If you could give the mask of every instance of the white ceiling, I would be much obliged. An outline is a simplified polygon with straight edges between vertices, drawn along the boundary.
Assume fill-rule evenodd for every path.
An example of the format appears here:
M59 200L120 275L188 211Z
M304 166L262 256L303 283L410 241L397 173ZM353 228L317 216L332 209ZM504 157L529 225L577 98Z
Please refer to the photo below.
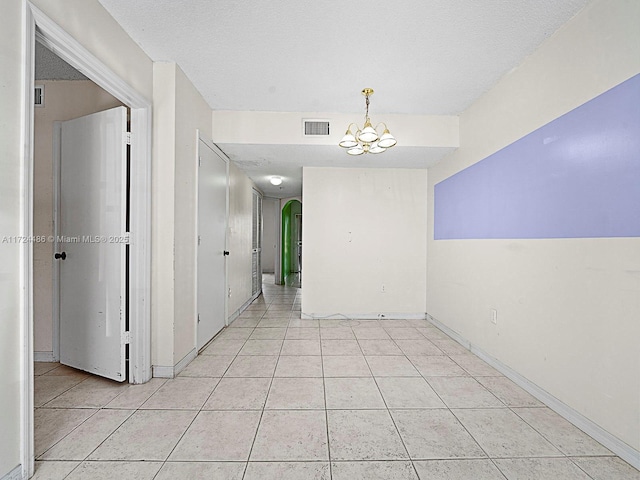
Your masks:
M380 122L385 113L423 115L456 115L462 112L591 0L374 0L345 2L334 0L305 1L301 0L99 0L124 29L154 61L172 61L177 63L214 110L359 113L354 120L361 121L364 105L360 90L371 86L376 92L371 101L372 116ZM271 193L259 176L289 172L296 165L341 163L335 155L347 155L336 145L334 154L325 147L221 145L222 150L243 168L266 193ZM410 165L426 165L441 158L443 152L428 148L400 151L400 144L393 149ZM348 159L349 165L395 166L390 150L372 160L363 156ZM402 133L391 130L400 139Z

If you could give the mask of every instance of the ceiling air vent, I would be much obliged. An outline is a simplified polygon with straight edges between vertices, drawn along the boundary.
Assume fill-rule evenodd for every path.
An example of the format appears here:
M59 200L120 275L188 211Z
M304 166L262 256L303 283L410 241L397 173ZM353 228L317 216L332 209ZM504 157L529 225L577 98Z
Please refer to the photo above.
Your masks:
M35 85L34 96L34 105L37 107L44 107L44 85Z
M303 122L303 136L330 136L329 120L316 120L305 119Z

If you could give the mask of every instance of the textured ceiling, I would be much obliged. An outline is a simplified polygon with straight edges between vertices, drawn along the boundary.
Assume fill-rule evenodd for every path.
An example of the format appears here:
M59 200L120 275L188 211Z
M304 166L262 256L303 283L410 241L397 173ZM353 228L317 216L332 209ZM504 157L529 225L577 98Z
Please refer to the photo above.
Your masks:
M361 110L361 89L368 85L376 89L375 108L380 113L433 114L459 114L585 5L589 0L408 0L397 2L386 0L349 1L254 0L99 0L153 61L176 61L214 110L234 110L352 112Z
M87 78L51 51L36 41L35 48L35 80L87 80Z
M363 110L362 87L373 87L376 93L372 100L372 114L381 122L385 113L432 115L458 115L509 71L517 66L543 42L591 0L355 0L348 2L333 0L304 1L300 0L98 0L124 29L154 61L172 61L177 63L214 110L358 113L358 122ZM222 149L267 193L271 188L262 180L269 174L285 174L300 156L293 146L222 145ZM442 156L442 152L410 148L402 155L409 164L427 164ZM323 147L310 147L304 154L332 166L334 157ZM373 162L380 166L398 166L389 151ZM349 158L350 165L364 165L363 157ZM347 155L337 145L334 150L347 162ZM298 174L294 185L300 185L302 179ZM264 152L273 157L267 163ZM400 141L402 132L394 132Z

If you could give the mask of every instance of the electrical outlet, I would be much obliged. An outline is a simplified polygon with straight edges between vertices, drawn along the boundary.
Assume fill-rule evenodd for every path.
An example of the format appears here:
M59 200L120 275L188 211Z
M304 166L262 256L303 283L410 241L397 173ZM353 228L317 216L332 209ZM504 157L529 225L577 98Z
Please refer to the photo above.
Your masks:
M497 324L497 310L495 309L491 309L491 321L493 324Z
M231 294L231 289L229 286L228 291L228 298L231 298L232 292Z
M385 285L383 284L382 283L381 289L381 293L386 293L385 289Z

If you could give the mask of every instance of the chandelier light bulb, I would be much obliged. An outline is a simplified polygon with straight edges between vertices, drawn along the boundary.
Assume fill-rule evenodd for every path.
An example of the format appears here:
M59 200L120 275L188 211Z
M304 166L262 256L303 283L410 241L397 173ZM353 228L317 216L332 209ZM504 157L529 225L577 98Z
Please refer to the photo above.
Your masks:
M360 133L358 137L362 142L368 143L372 143L378 139L378 135L368 120L364 128Z
M375 142L373 143L372 143L368 151L370 153L375 154L384 152L387 149L380 146L380 142Z
M385 128L385 130L383 134L380 138L378 144L379 145L384 148L389 148L393 146L397 143L396 139L391 134L388 129Z
M353 147L357 145L357 141L355 137L349 128L344 136L340 142L339 145L344 148L349 148Z
M350 155L357 156L365 153L363 146L359 145L357 145L352 148L348 149L347 152Z

